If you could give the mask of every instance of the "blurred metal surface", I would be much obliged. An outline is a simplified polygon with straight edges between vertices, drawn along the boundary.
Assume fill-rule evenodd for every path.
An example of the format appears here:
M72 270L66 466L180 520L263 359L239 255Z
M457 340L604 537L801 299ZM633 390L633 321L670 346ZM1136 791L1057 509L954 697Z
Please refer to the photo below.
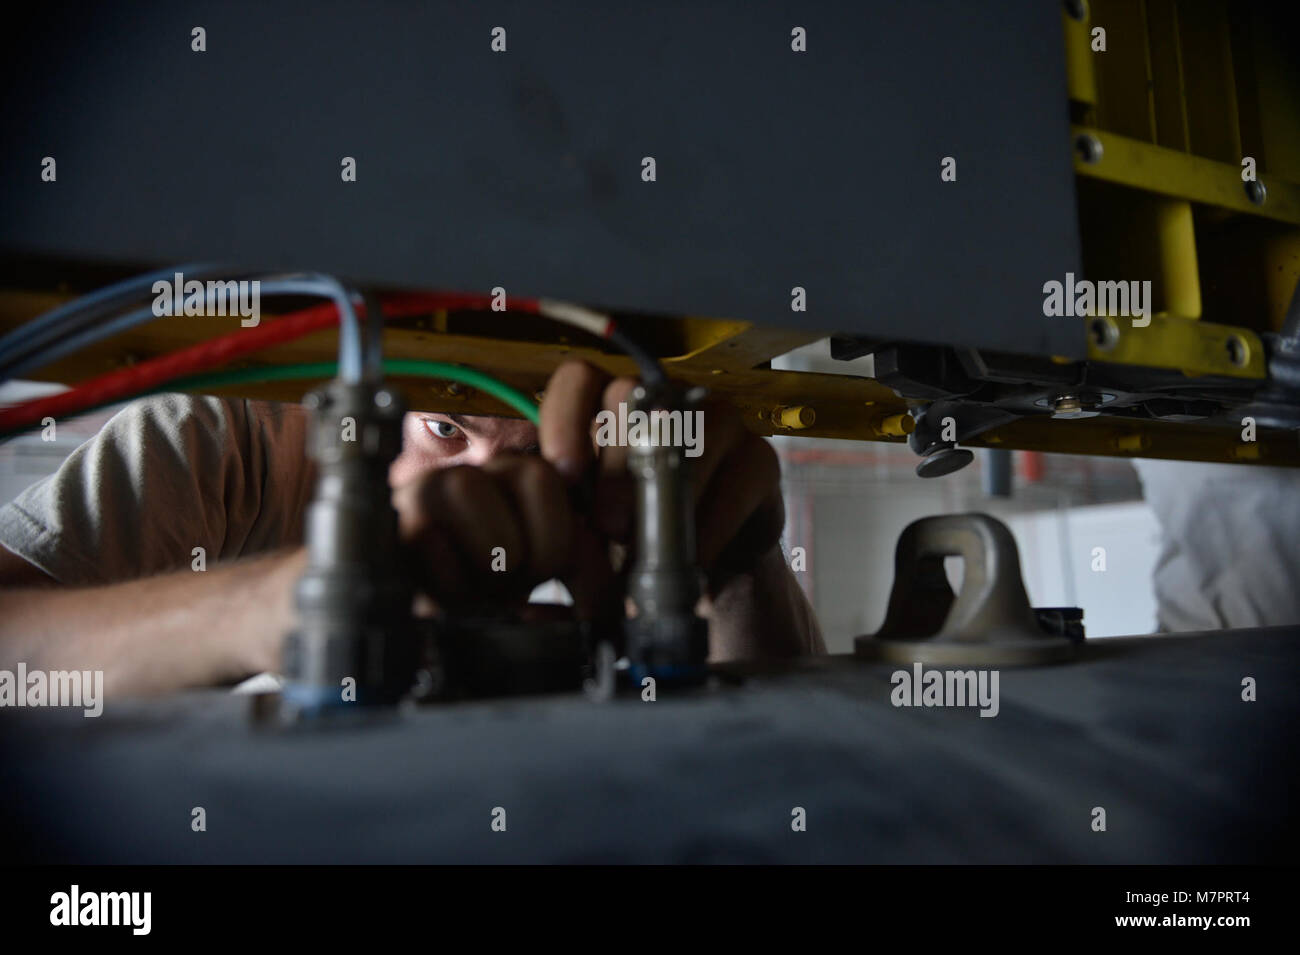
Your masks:
M266 733L249 727L248 700L202 690L155 702L110 701L98 721L69 711L13 710L0 713L0 752L7 781L0 794L0 837L10 858L68 862L496 862L585 861L1187 863L1294 862L1299 845L1290 781L1296 763L1300 629L1292 627L1197 636L1111 640L1084 648L1079 663L1002 671L998 716L985 719L971 709L891 706L891 666L834 656L789 669L750 672L743 685L661 694L653 704L632 696L599 706L573 696L433 706L404 711L390 722L332 732ZM209 830L192 833L190 811L204 806ZM1257 680L1258 702L1243 702L1241 681ZM806 809L807 832L791 831L793 808ZM507 810L507 831L489 828L495 806ZM1091 829L1093 807L1107 809L1107 831Z
M119 11L53 2L14 26L0 50L15 80L0 90L0 115L10 146L0 158L6 213L0 220L0 250L113 263L204 258L290 268L305 264L367 285L489 290L666 314L723 316L814 330L905 331L921 340L1084 356L1082 328L1042 319L1040 283L1079 265L1061 12L1052 1L1004 0L994 8L952 0L867 5L815 0L797 8L719 0L669 0L650 6L567 0L542 7L506 2L369 5L362 17L350 3L330 0L269 16L260 3L234 2L196 10L185 4L147 2L123 29ZM55 186L40 180L40 158L53 153L60 166ZM201 23L209 35L207 52L192 52L189 31ZM960 162L958 183L939 181L945 155ZM341 182L342 157L356 159L356 182ZM791 310L795 286L808 290L808 310ZM792 50L793 28L806 30L808 53ZM505 52L490 49L496 25L507 32ZM644 158L656 160L656 180L642 180ZM71 9L79 28L72 44L64 23ZM144 135L162 122L174 127L170 135ZM56 74L60 84L35 84L30 77ZM998 243L986 239L990 222L1000 223Z

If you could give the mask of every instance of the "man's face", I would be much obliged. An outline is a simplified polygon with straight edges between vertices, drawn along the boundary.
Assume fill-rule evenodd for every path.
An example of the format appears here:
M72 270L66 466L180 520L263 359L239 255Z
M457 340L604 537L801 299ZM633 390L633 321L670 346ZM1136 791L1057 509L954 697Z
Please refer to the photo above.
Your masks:
M480 465L502 453L539 453L537 430L530 422L510 418L422 412L407 413L403 423L403 449L390 467L389 482L394 487L404 484L423 471L458 465Z

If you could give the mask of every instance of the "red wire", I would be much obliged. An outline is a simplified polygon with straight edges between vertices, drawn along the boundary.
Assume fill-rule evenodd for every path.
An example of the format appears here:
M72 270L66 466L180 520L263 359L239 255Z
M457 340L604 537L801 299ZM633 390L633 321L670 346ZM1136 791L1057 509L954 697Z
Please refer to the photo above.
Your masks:
M0 411L0 434L32 427L47 417L57 418L154 389L167 381L209 370L242 356L293 340L334 325L338 322L338 307L331 302L289 314L273 322L241 330L91 379L65 392L29 401ZM437 310L473 310L490 308L492 296L465 293L399 295L385 298L380 306L387 318L409 317ZM510 303L511 309L535 312L537 307L533 300L514 299Z

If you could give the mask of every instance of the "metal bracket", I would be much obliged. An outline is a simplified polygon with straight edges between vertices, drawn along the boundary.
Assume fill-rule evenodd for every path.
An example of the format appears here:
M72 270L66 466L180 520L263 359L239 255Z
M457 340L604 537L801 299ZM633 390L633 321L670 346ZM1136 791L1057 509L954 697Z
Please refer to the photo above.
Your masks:
M876 634L860 636L855 640L855 654L859 657L935 665L1015 665L1053 663L1071 657L1076 645L1071 640L1045 632L1029 602L1021 577L1017 545L1007 525L989 515L972 513L924 518L911 523L900 536L896 551L895 578L885 622ZM961 593L954 596L944 569L944 557L961 556L965 563Z

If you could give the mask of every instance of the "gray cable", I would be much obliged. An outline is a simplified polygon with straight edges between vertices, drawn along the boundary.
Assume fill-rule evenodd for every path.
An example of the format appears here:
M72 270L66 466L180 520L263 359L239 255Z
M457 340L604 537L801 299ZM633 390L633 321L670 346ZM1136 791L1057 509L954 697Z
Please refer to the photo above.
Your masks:
M345 382L354 383L361 381L363 360L358 322L350 297L341 284L331 276L311 273L293 273L259 280L259 294L277 295L296 294L326 297L334 301L340 313L339 375ZM0 365L0 384L25 371L42 366L113 335L158 318L151 304L85 329L78 328L71 334L43 347L28 345L21 356ZM56 310L64 313L62 320L82 324L76 320L80 313L70 308L82 299ZM96 295L90 309L101 307L102 297ZM205 309L212 304L211 298L205 298ZM34 321L40 322L54 312ZM150 276L156 281L158 272Z
M86 294L23 324L0 338L0 367L12 361L15 357L58 339L64 335L77 331L101 317L129 305L151 290L157 281L170 281L178 271L198 278L231 273L229 268L210 264L192 264L149 273L119 282Z

